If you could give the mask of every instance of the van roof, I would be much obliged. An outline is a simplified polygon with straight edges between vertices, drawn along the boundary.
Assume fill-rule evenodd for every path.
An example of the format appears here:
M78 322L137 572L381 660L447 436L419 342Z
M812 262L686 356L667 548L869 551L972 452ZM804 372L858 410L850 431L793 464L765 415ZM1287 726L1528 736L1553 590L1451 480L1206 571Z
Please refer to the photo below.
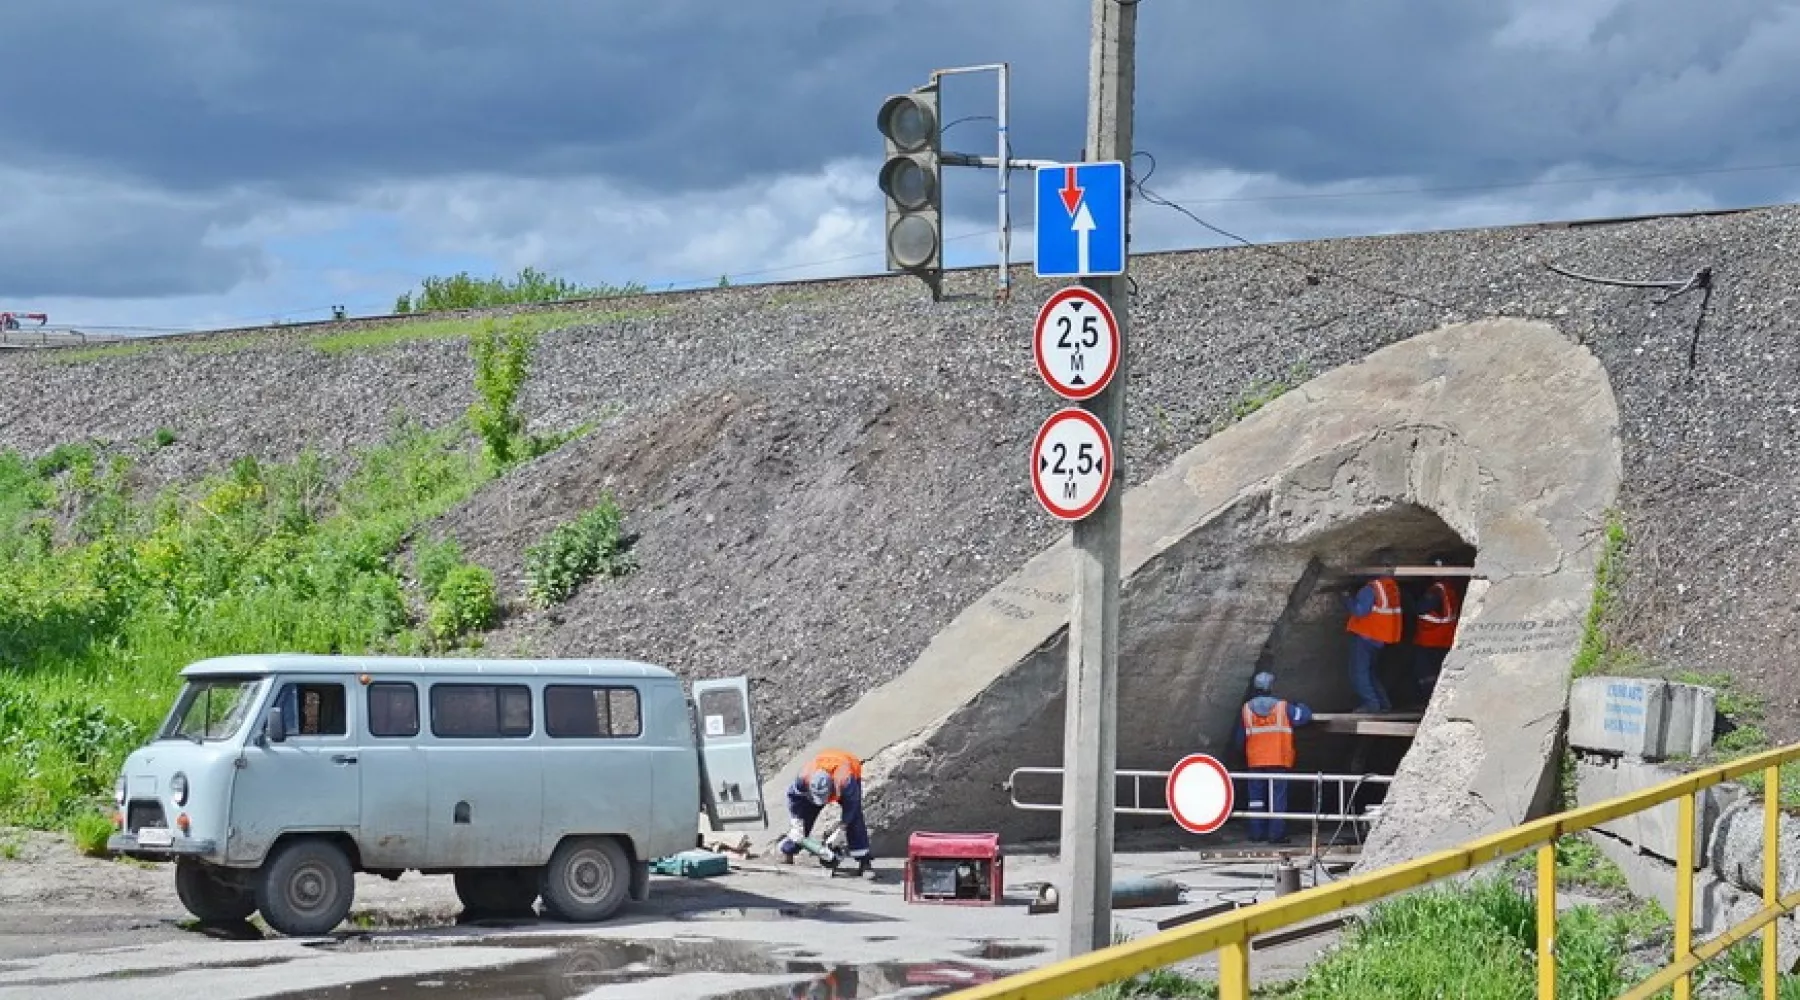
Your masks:
M444 658L277 653L229 655L205 659L187 665L180 673L185 677L263 675L280 672L426 674L462 675L481 674L613 676L674 678L678 676L667 667L638 661L619 659Z

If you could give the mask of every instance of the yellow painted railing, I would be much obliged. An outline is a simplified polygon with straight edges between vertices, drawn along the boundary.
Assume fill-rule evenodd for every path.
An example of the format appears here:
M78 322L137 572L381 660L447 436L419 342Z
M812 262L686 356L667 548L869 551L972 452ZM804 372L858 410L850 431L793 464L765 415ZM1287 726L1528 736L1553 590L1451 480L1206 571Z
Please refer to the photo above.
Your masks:
M954 993L958 1000L1044 1000L1064 998L1206 954L1218 954L1220 1000L1248 1000L1251 942L1257 936L1432 883L1529 849L1536 848L1538 998L1552 1000L1556 992L1556 896L1554 841L1562 837L1678 800L1676 891L1672 963L1625 994L1619 1000L1641 1000L1673 985L1675 1000L1689 1000L1694 970L1760 930L1762 935L1762 989L1765 1000L1775 1000L1777 984L1776 919L1800 906L1800 892L1779 896L1779 766L1800 758L1800 743L1685 775L1631 794L1551 816L1410 861L1263 902L1143 938L1105 948ZM1710 940L1697 946L1692 940L1696 794L1706 788L1760 771L1764 772L1763 909Z

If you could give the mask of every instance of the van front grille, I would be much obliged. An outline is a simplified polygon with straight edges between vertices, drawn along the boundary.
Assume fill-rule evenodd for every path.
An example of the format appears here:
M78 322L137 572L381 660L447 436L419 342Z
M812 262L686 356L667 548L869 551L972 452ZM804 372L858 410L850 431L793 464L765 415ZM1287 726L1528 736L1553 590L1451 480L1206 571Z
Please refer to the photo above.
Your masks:
M133 833L143 827L167 827L166 816L160 803L152 800L131 800L127 807L127 831Z

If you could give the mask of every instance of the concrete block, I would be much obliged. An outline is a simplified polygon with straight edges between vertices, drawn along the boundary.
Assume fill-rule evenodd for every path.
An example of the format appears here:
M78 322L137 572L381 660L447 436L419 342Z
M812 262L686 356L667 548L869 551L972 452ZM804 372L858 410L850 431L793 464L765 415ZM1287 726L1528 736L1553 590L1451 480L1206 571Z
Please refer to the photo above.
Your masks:
M1681 772L1655 764L1616 759L1603 761L1577 761L1577 802L1586 806L1634 793L1679 776ZM1639 850L1672 862L1678 854L1679 805L1674 801L1600 825L1595 828ZM1744 793L1739 786L1725 785L1704 789L1696 798L1695 823L1695 849L1697 858L1704 859L1711 845L1710 834L1727 810Z
M1655 679L1600 676L1578 679L1571 689L1569 705L1569 744L1577 749L1618 754L1649 761L1664 760L1674 756L1697 756L1711 747L1716 695L1710 688Z
M1703 868L1693 874L1694 928L1697 941L1711 938L1753 915L1761 909L1760 897L1719 878L1711 869ZM1659 859L1643 854L1602 834L1589 834L1588 839L1599 847L1603 854L1619 866L1633 895L1658 901L1666 912L1674 914L1676 867ZM1778 966L1786 972L1800 967L1800 925L1790 916L1776 920Z

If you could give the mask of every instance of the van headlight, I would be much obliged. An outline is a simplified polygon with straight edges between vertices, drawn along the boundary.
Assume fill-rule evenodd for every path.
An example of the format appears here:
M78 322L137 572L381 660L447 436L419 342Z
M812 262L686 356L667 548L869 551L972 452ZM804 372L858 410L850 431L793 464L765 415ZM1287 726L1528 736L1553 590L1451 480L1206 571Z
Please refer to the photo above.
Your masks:
M116 804L123 807L127 799L127 783L124 775L120 774L115 783L114 795Z
M184 773L178 771L172 778L170 784L170 792L173 803L178 807L185 806L189 793L188 781Z

